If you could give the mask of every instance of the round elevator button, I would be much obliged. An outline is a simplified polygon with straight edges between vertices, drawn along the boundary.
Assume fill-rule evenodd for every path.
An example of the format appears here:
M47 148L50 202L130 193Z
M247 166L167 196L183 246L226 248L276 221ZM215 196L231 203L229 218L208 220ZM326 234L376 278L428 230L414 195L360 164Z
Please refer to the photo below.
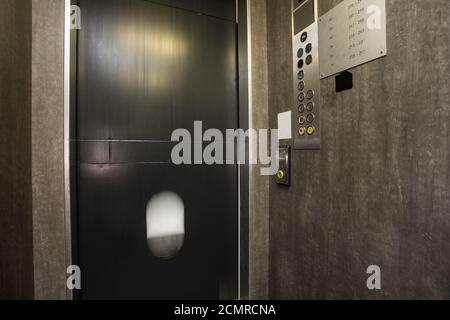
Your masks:
M304 71L299 71L298 75L298 79L301 80L305 79L304 78Z
M301 58L302 57L304 52L303 48L300 48L297 53L298 58Z
M306 121L311 124L312 123L314 122L315 116L312 114L308 114L306 118Z
M305 111L305 105L304 104L300 104L299 108L298 109L299 113L304 113Z
M307 32L303 32L305 33L302 33L301 37L301 41L302 43L306 41L308 37L308 36Z
M307 99L310 100L314 97L314 91L312 90L308 90L307 94L306 95Z
M306 52L307 54L311 53L312 49L312 44L310 43L308 44L307 44L306 48Z
M305 94L302 92L301 92L298 97L298 99L301 103L302 102L305 100Z
M307 131L308 136L309 135L313 135L315 132L315 127L313 126L309 126L306 131Z
M306 64L309 65L311 64L313 60L312 55L308 55L306 59Z
M300 127L302 128L299 128L298 132L300 136L304 136L306 133L306 129L304 127Z
M303 59L302 59L298 61L298 68L301 69L303 68L304 64L304 63Z
M306 121L306 117L304 116L300 116L302 117L299 117L298 121L300 125L303 125Z
M303 91L305 87L305 83L302 81L300 82L299 82L298 86L298 90L301 91Z
M309 102L306 107L307 111L311 112L311 110L312 112L314 108L314 104L313 102Z
M285 177L285 172L283 170L279 170L277 174L277 178L281 180Z

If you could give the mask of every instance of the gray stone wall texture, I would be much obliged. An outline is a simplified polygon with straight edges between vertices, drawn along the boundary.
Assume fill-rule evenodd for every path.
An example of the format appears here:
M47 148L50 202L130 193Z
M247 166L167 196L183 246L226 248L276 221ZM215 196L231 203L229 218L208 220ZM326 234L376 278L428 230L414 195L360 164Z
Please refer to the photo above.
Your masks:
M290 189L278 187L272 179L270 188L270 298L282 299L450 299L450 69L449 64L450 4L449 0L387 0L387 21L388 57L353 69L354 86L352 90L335 94L334 76L321 82L323 146L321 151L293 151L293 183ZM291 41L290 0L267 0L269 79L269 114L272 127L276 127L276 114L293 105L292 92ZM368 265L380 265L382 273L382 291L369 291L366 286ZM321 0L319 14L324 14L340 1Z
M32 224L31 173L31 3L27 0L2 0L0 4L0 151L0 299L33 299L33 257Z
M64 88L64 0L32 0L32 21L33 25L32 48L32 167L33 223L34 265L35 299L66 299L65 229L64 204Z

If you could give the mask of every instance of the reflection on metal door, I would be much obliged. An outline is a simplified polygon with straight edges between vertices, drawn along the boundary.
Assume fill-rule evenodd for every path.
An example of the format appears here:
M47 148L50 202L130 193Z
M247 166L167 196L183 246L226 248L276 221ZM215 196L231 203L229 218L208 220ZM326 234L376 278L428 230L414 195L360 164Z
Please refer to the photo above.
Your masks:
M183 1L183 8L175 8L179 1L109 0L79 0L82 13L82 28L78 34L77 103L77 179L78 261L82 270L82 299L110 298L170 299L198 299L237 298L238 246L237 166L175 166L170 163L171 133L176 128L192 129L195 120L202 120L204 127L221 129L236 128L238 124L235 2L231 1ZM172 215L161 218L158 214L159 207L170 208ZM161 201L161 195L173 195L174 203ZM156 214L148 213L156 207Z

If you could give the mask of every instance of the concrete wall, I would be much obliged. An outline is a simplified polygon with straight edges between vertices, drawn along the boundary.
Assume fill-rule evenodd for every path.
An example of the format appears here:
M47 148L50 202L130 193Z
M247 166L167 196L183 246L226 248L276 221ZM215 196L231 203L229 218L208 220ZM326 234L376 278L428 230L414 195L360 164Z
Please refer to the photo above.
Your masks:
M64 76L64 0L32 0L32 20L33 26L32 51L32 169L34 267L35 291L35 299L64 299L66 295L65 228L64 207Z
M9 299L66 299L65 225L64 220L64 145L63 141L64 91L64 0L3 0L0 4L0 94L0 289L0 298Z
M33 273L31 187L31 52L31 3L27 0L2 0L0 4L0 151L0 299L28 299L33 297Z
M321 85L323 142L322 151L294 151L293 156L293 183L290 189L279 187L271 179L270 190L270 297L278 299L351 299L450 298L450 77L449 58L450 8L448 0L387 0L388 57L354 69L354 87L351 91L335 94L334 78L323 80ZM276 114L293 105L291 86L292 79L290 25L290 0L267 0L269 63L269 112L271 126L276 127ZM382 291L369 291L366 286L366 268L374 263L382 268ZM321 0L320 14L324 13L340 1L334 0Z
M269 295L269 200L268 196L269 188L269 177L260 175L260 166L251 166L250 172L251 176L250 181L250 201L251 233L250 276L250 299L268 299ZM248 0L248 17L249 15L248 27L250 31L249 41L250 51L250 93L251 97L250 114L250 127L254 129L267 129L269 124L268 111L268 75L267 52L267 39L266 0Z

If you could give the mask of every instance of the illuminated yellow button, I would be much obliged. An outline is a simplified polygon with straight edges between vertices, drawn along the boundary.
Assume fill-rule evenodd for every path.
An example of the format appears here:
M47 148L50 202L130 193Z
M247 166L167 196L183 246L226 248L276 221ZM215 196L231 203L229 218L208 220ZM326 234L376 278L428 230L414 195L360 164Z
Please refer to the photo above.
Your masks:
M282 179L285 177L285 174L283 170L279 170L277 174L277 178L281 180Z
M313 135L315 132L315 127L313 126L311 126L307 128L307 134L309 135Z

